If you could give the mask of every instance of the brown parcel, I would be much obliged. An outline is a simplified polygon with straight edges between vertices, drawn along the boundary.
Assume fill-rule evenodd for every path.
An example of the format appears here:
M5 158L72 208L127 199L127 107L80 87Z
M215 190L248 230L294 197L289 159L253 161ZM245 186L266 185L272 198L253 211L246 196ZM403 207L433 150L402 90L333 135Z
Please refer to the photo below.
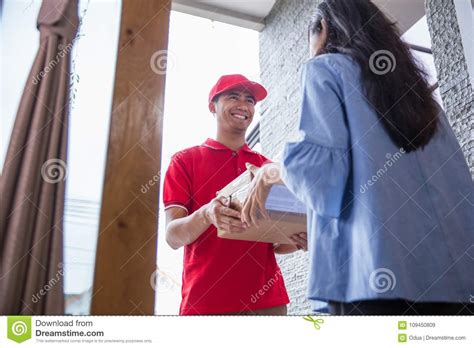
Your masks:
M306 222L306 214L300 213L288 212L292 210L288 208L288 211L275 210L267 209L270 219L258 219L259 228L251 227L243 232L239 233L231 233L227 231L218 230L218 236L222 238L238 240L243 240L272 243L289 244L295 244L289 237L295 233L306 232L307 227ZM227 198L228 204L231 207L241 212L242 204L247 196L250 187L251 175L248 170L241 175L217 193L218 196Z

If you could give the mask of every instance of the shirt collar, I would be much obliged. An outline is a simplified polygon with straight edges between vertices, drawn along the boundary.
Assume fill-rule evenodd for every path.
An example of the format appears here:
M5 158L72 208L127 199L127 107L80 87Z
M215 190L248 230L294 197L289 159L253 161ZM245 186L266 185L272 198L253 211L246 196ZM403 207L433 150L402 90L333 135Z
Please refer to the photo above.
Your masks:
M201 145L214 149L215 150L224 150L233 151L233 150L213 139L209 138ZM243 151L254 153L254 151L245 143L241 149L240 150L240 151L244 150Z

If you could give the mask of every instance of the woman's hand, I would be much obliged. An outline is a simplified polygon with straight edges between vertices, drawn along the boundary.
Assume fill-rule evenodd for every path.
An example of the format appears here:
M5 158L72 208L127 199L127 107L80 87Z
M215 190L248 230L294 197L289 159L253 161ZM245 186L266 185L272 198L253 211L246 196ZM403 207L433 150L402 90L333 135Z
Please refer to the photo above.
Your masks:
M274 163L270 163L265 165L260 168L246 162L247 169L251 172L252 177L253 177L247 197L242 206L241 218L243 223L247 226L258 226L257 222L259 212L264 218L268 219L269 217L268 213L265 208L265 203L271 188L273 184L281 183L280 174L280 168L278 164Z

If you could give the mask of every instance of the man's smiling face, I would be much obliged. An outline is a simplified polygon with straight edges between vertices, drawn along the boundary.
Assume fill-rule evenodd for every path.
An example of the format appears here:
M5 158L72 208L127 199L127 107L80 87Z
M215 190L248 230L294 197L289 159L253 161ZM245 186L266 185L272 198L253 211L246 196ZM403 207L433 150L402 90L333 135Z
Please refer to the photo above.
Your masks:
M216 102L211 102L209 106L210 111L216 115L218 126L222 130L230 132L245 132L250 124L252 122L255 110L255 100L252 94L242 88L237 88L220 94Z

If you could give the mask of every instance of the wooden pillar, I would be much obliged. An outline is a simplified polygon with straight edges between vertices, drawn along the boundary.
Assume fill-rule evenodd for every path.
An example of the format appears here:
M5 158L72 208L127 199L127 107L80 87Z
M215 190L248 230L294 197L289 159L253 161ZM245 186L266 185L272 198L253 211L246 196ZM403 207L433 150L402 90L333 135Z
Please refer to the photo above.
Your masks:
M166 52L168 44L169 20L171 5L169 0L123 0L120 31L106 168L103 191L91 310L91 314L154 315L155 292L151 282L156 266L158 215L162 136L163 112L165 89Z

